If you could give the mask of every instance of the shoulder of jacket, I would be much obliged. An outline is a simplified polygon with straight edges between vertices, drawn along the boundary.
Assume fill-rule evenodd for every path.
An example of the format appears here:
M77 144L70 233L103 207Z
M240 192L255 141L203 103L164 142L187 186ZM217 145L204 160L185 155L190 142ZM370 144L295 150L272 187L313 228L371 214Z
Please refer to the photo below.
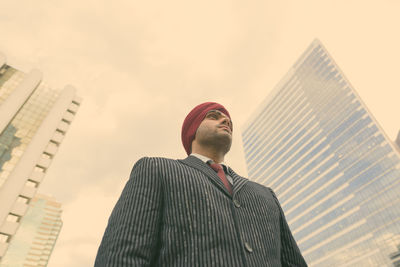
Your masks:
M155 164L158 165L158 163L171 163L175 162L178 163L178 160L162 157L148 157L146 156L141 158L135 163L138 164L142 162L150 162Z
M261 187L264 189L272 191L272 190L271 188L257 182L253 181L249 179L249 183L250 183L256 186Z
M257 187L262 188L262 190L269 192L275 197L276 197L276 196L273 190L269 187L259 183L249 180L248 184L249 183L252 184L252 185Z

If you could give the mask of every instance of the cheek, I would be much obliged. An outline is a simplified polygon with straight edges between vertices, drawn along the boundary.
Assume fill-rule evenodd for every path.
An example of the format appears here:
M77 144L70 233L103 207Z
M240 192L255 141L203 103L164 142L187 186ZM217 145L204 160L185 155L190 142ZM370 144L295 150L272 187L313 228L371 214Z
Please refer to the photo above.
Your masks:
M197 128L196 132L195 137L195 139L199 139L198 138L204 135L204 126L202 124Z
M201 124L200 124L196 132L196 136L206 136L210 134L211 134L216 131L215 127L216 126L210 123L203 123Z

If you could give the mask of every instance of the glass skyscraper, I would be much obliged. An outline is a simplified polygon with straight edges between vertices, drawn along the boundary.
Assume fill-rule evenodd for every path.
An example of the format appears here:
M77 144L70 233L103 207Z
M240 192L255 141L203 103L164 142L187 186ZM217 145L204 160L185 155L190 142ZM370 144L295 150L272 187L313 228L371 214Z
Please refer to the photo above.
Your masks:
M37 266L47 266L48 261L62 226L61 215L61 204L59 203L52 197L41 194L36 194L31 200L28 210L22 219L21 219L19 228L12 241L7 251L0 264L1 267L14 267Z
M55 90L42 81L42 73L38 70L34 69L27 73L21 71L7 64L5 56L0 53L0 263L16 233L29 205L46 173L79 107L81 100L76 94L76 90L71 86L67 86L62 90Z
M244 126L242 136L249 177L255 181L270 187L276 192L295 238L309 266L392 266L400 244L400 154L385 134L339 68L319 41L315 40L302 55L271 93L256 110Z

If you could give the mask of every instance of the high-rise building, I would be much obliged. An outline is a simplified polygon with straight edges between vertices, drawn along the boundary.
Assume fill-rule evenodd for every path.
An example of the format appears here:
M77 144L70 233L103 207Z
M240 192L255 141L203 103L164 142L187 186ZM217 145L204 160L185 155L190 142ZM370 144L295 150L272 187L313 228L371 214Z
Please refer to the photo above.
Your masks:
M391 266L391 255L396 252L400 235L400 155L346 78L332 58L319 41L315 40L302 55L280 82L256 110L244 126L242 135L249 176L256 181L272 188L277 194L293 234L309 266Z
M73 86L67 86L62 90L55 90L51 88L42 81L42 75L40 71L34 69L27 73L18 70L6 64L6 57L0 53L0 262L15 234L22 218L28 209L28 204L34 196L62 141L79 107L81 100L76 94Z
M59 203L52 197L41 194L36 194L31 200L27 212L20 221L20 225L10 244L6 254L4 255L0 264L1 267L14 267L37 266L47 266L48 261L62 226L61 215L61 204Z
M390 255L391 261L392 259L393 267L400 267L400 243L398 246L398 251L395 252Z
M397 137L395 141L395 145L398 150L400 151L400 132L399 130Z

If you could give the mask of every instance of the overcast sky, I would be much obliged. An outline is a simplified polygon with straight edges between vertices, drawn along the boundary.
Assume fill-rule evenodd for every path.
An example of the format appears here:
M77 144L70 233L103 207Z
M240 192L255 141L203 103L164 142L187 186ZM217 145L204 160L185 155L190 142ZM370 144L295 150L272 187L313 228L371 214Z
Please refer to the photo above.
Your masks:
M221 102L231 113L235 127L233 148L225 161L241 174L247 175L241 140L241 127L254 109L267 95L315 38L320 39L392 141L400 127L400 81L399 76L400 48L400 1L394 0L279 1L259 0L244 1L212 0L195 1L181 0L158 1L50 0L35 1L25 0L2 1L0 12L0 52L6 55L8 64L26 72L34 68L42 70L46 82L56 88L62 88L67 84L72 84L84 100L40 189L44 193L50 193L63 203L63 227L48 267L73 266L80 267L93 265L95 255L110 213L127 179L134 162L143 156L159 156L182 159L186 156L180 141L180 128L185 115L197 104L207 101Z

